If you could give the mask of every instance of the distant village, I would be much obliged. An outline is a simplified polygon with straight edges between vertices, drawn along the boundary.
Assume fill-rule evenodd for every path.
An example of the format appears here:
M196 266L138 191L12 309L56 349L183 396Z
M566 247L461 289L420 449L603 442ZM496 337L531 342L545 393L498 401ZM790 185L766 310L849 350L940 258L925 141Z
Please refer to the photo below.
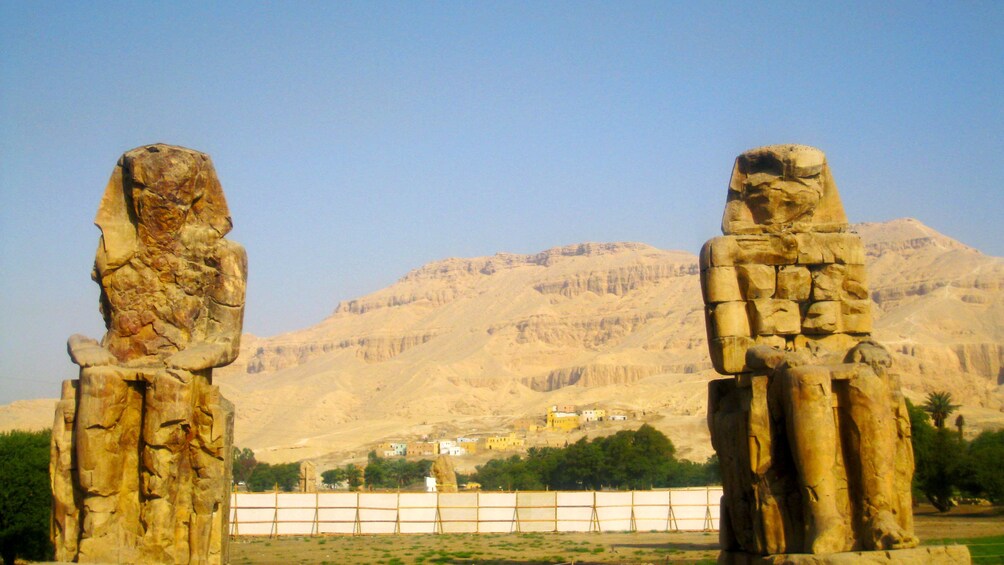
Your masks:
M524 451L528 446L528 435L548 431L571 432L592 425L601 425L606 422L626 421L630 418L626 411L600 408L591 408L579 410L573 405L551 405L544 416L520 418L512 422L513 431L500 435L471 436L452 439L426 439L422 441L406 442L387 442L379 444L375 451L382 457L432 457L440 455L461 456L474 454L486 451Z

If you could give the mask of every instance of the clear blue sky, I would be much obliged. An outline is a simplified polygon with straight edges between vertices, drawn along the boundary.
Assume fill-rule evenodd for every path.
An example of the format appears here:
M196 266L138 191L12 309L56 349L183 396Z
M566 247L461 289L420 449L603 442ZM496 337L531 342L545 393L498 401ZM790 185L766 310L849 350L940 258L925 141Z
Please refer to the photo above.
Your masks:
M213 156L236 226L230 237L244 244L251 258L245 331L265 336L301 328L322 320L338 303L387 286L410 269L436 259L539 250L584 241L636 241L695 252L704 240L717 234L732 160L742 150L769 143L803 142L826 150L851 221L878 221L910 216L989 254L1003 255L1004 135L1004 4L997 2L738 3L734 2L243 2L47 2L0 0L0 402L58 395L58 381L76 375L65 354L65 338L76 331L101 336L97 286L88 278L99 233L91 221L117 156L135 146L159 141L193 147Z

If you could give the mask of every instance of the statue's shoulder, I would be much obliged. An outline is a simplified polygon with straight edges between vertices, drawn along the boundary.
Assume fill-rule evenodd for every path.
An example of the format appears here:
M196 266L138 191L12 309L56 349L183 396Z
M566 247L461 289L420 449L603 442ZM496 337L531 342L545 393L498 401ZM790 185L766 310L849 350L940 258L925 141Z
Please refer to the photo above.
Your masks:
M217 247L219 256L232 255L243 257L245 262L247 256L245 248L240 243L224 238L219 240Z

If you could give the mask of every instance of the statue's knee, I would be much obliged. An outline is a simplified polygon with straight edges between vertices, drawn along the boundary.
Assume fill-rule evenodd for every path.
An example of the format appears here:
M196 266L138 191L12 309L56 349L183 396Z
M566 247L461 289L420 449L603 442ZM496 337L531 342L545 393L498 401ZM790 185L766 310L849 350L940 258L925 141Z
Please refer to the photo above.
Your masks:
M829 399L832 394L830 372L822 367L799 367L787 371L785 382L792 400L800 402L808 402Z
M867 407L871 410L880 411L884 413L894 413L895 411L887 383L881 378L869 371L857 378L849 380L847 387L849 398L853 405Z

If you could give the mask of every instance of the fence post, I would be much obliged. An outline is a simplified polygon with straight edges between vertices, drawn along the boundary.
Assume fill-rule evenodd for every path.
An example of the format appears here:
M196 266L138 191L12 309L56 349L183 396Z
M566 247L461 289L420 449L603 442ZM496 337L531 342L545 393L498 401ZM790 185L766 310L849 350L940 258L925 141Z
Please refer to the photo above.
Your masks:
M360 513L361 495L357 490L356 495L357 499L355 515L354 520L353 531L353 535L361 535L361 522Z
M444 530L442 522L442 517L440 507L440 493L438 490L435 492L436 498L436 507L434 529L435 534L442 534Z
M704 527L705 531L710 531L714 530L713 525L713 518L711 512L710 487L705 487L706 500L705 507L706 511L705 516L705 522Z
M520 500L518 491L514 492L515 499L514 504L514 508L513 523L516 533L521 533L519 517L519 512Z
M554 532L558 532L558 510L559 508L557 499L558 497L558 491L550 491L553 493L554 507Z
M671 488L668 492L667 509L667 532L679 531L679 527L677 523L673 506L673 499L672 495L673 491Z
M278 490L278 486L275 482L274 489L274 497L275 503L274 508L272 528L271 527L270 537L276 537L278 534L278 513L279 507Z
M597 507L597 492L593 490L593 500L591 512L590 532L593 532L595 526L595 532L599 533L602 532L598 516Z
M395 520L394 533L399 535L400 531L400 520L401 508L400 491L398 489L396 499L396 509Z
M637 524L635 510L635 492L637 491L632 490L631 495L630 510L631 508L629 527L629 531L633 532L637 532Z
M238 496L237 496L236 487L231 494L231 508L232 518L230 526L231 526L231 530L230 535L232 539L239 535L238 530Z
M315 491L315 510L313 519L312 530L312 535L319 535L319 492Z

